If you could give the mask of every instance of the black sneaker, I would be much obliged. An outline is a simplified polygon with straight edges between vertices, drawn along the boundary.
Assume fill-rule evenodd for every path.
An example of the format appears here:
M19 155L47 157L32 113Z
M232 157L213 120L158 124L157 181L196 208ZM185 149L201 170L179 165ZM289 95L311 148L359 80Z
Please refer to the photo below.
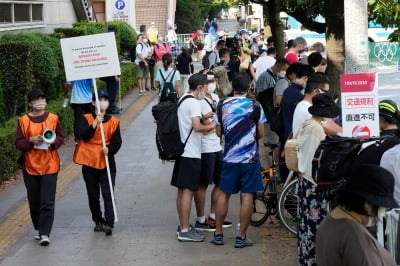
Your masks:
M210 217L208 217L206 221L206 223L210 225L211 227L215 228L215 224L216 224L215 220ZM230 221L224 221L223 226L221 227L225 228L229 228L232 227L232 222Z
M203 231L214 232L216 230L215 223L213 224L209 224L207 219L204 223L200 223L200 222L196 220L195 227L196 230Z
M106 236L108 236L112 235L113 227L110 225L105 225L107 224L103 225L103 229L102 229Z
M103 225L100 221L99 223L96 223L95 227L93 229L95 232L99 232L103 231Z

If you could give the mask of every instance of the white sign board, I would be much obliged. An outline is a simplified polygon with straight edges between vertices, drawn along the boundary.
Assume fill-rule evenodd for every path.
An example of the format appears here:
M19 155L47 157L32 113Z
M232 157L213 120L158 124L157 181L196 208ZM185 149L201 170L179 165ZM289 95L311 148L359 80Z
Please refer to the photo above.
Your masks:
M379 117L378 102L379 104L377 85L377 78L376 73L359 73L355 74L344 74L340 76L342 109L342 120L343 136L359 138L363 139L380 135L379 124Z
M117 49L116 46L115 36L113 32L106 33L84 36L61 39L61 45L66 77L68 81L109 76L120 75L120 67Z

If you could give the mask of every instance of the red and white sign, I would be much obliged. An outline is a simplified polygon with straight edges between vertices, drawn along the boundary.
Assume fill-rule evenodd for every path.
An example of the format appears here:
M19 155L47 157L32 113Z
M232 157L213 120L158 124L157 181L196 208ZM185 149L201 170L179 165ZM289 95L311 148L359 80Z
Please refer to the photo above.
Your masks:
M342 109L342 121L343 135L348 137L367 138L374 136L379 136L380 133L379 128L379 119L377 81L376 73L358 73L356 74L344 74L340 76Z
M120 67L117 49L116 46L115 36L113 32L98 34L76 37L61 39L61 45L66 77L68 81L109 76L120 75Z

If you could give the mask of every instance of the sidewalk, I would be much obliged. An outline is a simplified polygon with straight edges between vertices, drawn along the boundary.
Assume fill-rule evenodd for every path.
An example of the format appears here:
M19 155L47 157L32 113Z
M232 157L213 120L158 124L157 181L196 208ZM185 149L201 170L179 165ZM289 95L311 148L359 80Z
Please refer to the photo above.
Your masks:
M15 242L6 249L0 249L2 253L0 265L60 265L64 266L81 265L245 265L296 265L295 246L297 241L277 222L272 225L267 221L261 228L250 227L248 235L254 242L254 246L243 249L234 249L234 227L224 230L226 245L217 247L209 243L213 233L206 233L206 241L199 243L180 243L175 236L178 220L176 210L176 189L169 185L173 164L169 163L164 164L159 160L154 138L155 125L151 113L151 108L156 102L155 91L150 95L138 97L136 90L125 98L123 102L124 112L120 115L123 145L116 157L117 171L115 194L119 221L116 225L112 236L107 238L103 233L93 233L93 226L87 200L85 187L79 167L71 162L74 147L73 143L66 144L60 152L62 159L62 170L60 171L54 224L49 247L41 247L33 239L34 233L26 203L26 192L22 181L5 193L0 194L0 233L4 248L10 242ZM228 217L234 224L238 223L239 199L237 195L232 195ZM195 221L195 209L193 205L192 210L191 223ZM208 214L210 197L207 196L206 214Z

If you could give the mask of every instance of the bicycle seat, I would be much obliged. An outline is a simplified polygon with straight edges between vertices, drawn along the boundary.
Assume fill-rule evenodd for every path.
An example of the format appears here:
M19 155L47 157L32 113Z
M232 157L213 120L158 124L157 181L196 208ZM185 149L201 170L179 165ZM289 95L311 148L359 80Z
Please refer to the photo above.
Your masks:
M265 141L264 146L269 148L272 149L278 148L280 145L279 143L266 142Z

